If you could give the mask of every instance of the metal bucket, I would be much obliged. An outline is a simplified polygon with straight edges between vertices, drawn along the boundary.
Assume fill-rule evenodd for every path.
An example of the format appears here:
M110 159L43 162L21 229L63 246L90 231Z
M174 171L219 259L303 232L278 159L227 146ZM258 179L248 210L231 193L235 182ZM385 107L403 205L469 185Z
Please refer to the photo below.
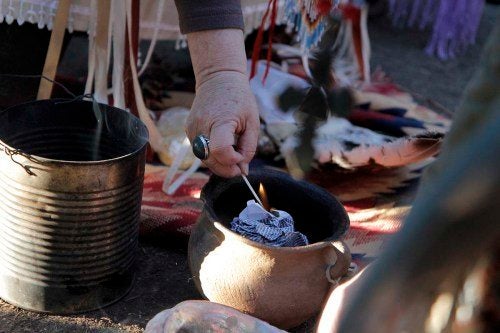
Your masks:
M102 307L114 302L126 294L132 285L134 273L133 266L138 243L138 228L144 171L146 146L148 139L147 129L141 121L125 111L105 105L84 101L44 100L15 106L0 113L0 297L13 305L35 311L65 314L82 312Z

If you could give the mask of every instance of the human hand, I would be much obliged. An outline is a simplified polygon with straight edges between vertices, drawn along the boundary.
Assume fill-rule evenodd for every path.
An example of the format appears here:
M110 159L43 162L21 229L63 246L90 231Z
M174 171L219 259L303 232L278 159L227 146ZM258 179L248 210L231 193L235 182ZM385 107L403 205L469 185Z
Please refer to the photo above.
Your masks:
M187 122L186 133L191 142L199 135L203 135L209 138L209 156L204 162L215 174L225 177L230 177L248 173L248 165L256 151L259 129L259 117L255 99L250 89L248 77L246 71L247 64L244 46L244 39L243 32L238 29L216 29L212 30L191 32L187 36L190 53L196 80L196 96Z
M250 89L248 78L244 73L233 71L221 71L212 74L198 85L196 95L186 127L187 135L191 142L198 135L202 134L210 139L208 159L204 160L204 164L216 174L225 177L232 177L242 174L248 174L248 164L255 154L259 131L259 115L255 99Z

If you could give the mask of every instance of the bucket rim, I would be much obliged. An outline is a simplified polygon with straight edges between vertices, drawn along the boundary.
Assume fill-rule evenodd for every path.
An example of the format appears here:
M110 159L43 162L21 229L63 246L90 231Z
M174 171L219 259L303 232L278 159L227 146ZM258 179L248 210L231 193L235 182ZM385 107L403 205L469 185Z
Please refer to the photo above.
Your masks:
M97 102L99 105L116 110L118 112L126 113L130 117L136 118L143 127L145 131L146 137L143 144L140 145L140 147L129 153L120 155L116 157L94 161L77 161L49 158L34 154L30 154L13 147L0 138L0 151L2 151L12 158L13 155L17 155L22 156L31 161L43 164L74 165L89 166L107 164L127 159L139 154L144 150L145 150L149 142L149 131L147 127L141 119L129 112L120 108L111 105ZM71 103L75 102L84 103L92 103L92 101L77 99L55 98L53 99L45 99L26 102L14 105L0 111L0 116L14 108L22 107L24 105L30 105L44 102L47 103L62 102Z

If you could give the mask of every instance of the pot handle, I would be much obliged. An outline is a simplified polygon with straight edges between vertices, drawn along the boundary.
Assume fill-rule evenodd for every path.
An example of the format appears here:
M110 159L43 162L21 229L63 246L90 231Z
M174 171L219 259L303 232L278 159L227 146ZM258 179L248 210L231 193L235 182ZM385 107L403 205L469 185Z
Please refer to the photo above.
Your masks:
M336 259L334 263L327 266L325 274L328 281L333 284L339 284L339 282L343 276L347 275L351 265L351 256L350 251L347 245L342 241L336 241L331 243L336 255Z

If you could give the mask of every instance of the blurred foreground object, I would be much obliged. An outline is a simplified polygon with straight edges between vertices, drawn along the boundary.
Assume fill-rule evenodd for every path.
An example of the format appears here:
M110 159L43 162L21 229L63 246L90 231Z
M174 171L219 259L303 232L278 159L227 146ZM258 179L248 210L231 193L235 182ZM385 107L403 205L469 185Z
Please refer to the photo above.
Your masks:
M500 164L500 63L500 25L497 17L497 23L485 51L481 68L469 87L438 161L428 170L411 212L403 228L375 265L349 306L339 328L339 332L442 332L459 331L460 321L471 316L477 319L480 311L473 300L481 296L479 287L470 289L474 276L492 257L492 250L500 238L499 221L500 174L497 169ZM494 324L489 323L479 329L486 332L493 331ZM467 297L472 293L474 297Z

